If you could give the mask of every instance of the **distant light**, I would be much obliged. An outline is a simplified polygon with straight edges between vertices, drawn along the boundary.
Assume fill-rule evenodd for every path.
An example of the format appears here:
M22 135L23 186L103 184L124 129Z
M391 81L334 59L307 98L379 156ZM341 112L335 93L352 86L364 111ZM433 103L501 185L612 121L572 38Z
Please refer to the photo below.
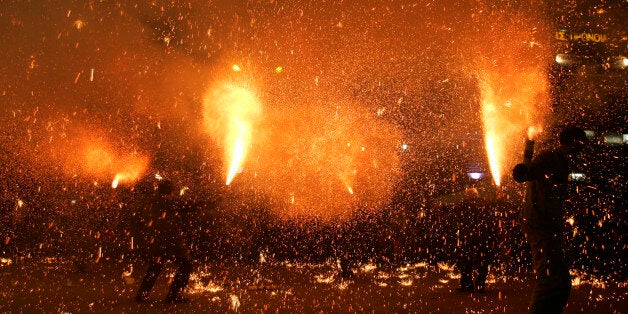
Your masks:
M482 179L485 175L484 173L478 172L470 172L466 174L468 175L468 177L473 180L477 180Z
M157 173L154 175L155 179L159 180L163 180L163 177L159 174Z
M242 70L240 66L236 64L235 63L232 67L233 71L238 72L240 72Z
M284 68L280 66L277 66L275 69L275 73L277 73L278 74L283 72Z
M623 66L624 67L628 67L628 58L624 57L623 57L621 61L621 62Z
M596 131L590 130L584 130L585 132L586 137L589 138L594 137L596 133L594 132Z
M605 134L603 138L605 144L608 145L622 145L624 142L624 136L623 134L609 133L610 134Z
M585 174L581 173L570 173L569 178L570 181L584 181L588 178L587 177Z
M408 145L406 144L402 144L401 148L403 149L401 150L407 150L408 149Z
M568 54L557 54L555 58L556 63L557 63L560 65L568 65L572 63Z

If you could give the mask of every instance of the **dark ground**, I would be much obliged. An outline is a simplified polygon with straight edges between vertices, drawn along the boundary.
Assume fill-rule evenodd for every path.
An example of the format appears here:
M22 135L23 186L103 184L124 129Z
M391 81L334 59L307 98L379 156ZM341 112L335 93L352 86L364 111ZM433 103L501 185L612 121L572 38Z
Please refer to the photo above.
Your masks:
M145 265L136 265L130 275L125 277L124 272L130 270L128 265L107 261L96 264L81 274L72 264L51 260L40 262L3 260L0 269L0 284L3 288L0 297L0 311L16 313L53 312L68 313L91 312L132 313L218 313L236 312L249 313L343 313L347 312L394 313L525 313L531 292L529 278L511 278L490 276L486 294L468 294L457 292L457 274L451 267L442 264L433 266L421 263L399 268L378 268L373 264L362 265L353 280L343 281L337 275L337 270L330 264L283 264L265 263L254 265L235 264L227 265L200 265L192 276L188 292L191 303L172 305L163 302L169 278L174 274L171 267L158 281L150 297L151 303L137 304L132 299L145 269ZM580 276L581 280L573 289L565 313L628 313L626 297L628 290L625 282L600 281Z

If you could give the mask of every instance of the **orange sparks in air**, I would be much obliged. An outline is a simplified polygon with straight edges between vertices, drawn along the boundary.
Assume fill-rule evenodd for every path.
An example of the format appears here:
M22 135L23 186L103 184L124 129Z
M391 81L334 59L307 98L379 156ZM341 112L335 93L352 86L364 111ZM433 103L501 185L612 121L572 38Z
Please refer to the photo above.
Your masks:
M499 187L501 183L505 144L508 139L507 137L509 133L507 130L509 126L508 120L502 115L497 104L498 97L493 90L492 86L485 81L482 81L481 91L482 89L482 117L484 132L485 147L490 169L494 183Z
M127 182L134 182L139 179L148 167L148 159L144 157L136 156L128 156L117 161L114 165L115 169L118 169L119 172L117 172L112 182L112 188L117 188L120 183Z
M231 130L229 130L230 135L226 142L232 146L227 153L230 154L230 165L228 171L226 182L226 185L229 185L239 170L244 161L247 150L246 146L250 143L250 139L251 131L247 123L235 117L232 123L234 123L230 126Z
M481 106L485 146L488 160L494 182L499 187L505 172L517 162L522 150L521 145L524 140L520 140L522 132L527 132L528 139L532 139L540 133L542 128L538 126L528 127L537 123L542 114L547 93L544 76L538 69L530 69L524 74L511 73L507 71L503 73L496 72L485 74L480 78Z
M112 180L111 187L116 189L120 183L127 182L134 182L143 174L148 167L150 159L135 152L126 152L121 149L116 149L107 141L101 137L91 134L85 134L79 136L67 147L75 153L65 155L64 166L66 173L100 180Z
M496 134L492 132L485 132L485 143L490 169L495 185L500 186L502 174L499 165L501 164L499 148L498 149Z
M251 146L255 126L258 122L261 111L261 105L254 93L243 87L230 84L225 84L222 86L211 90L206 95L204 100L205 108L205 120L207 128L212 136L220 140L223 148L227 171L226 180L226 184L229 185L237 174L241 170Z
M529 126L527 132L527 138L530 140L535 140L537 136L541 133L542 133L542 127Z

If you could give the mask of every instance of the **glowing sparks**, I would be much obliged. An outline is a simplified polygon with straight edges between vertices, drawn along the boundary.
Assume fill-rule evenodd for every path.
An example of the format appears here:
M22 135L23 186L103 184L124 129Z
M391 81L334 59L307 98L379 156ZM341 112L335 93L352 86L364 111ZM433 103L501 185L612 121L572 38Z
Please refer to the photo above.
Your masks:
M189 187L185 186L186 187L181 188L179 192L180 197L181 196L185 195L186 192L189 191Z
M357 202L377 210L389 198L393 190L393 183L399 172L399 156L400 134L391 126L377 119L373 113L366 110L357 109L351 104L332 104L328 106L311 106L307 102L287 113L270 107L256 133L256 139L253 153L257 157L254 162L247 165L258 175L255 180L259 188L269 193L273 198L285 200L284 204L289 206L273 208L284 218L307 216L325 220L345 218L355 212Z
M134 182L138 180L144 173L148 166L148 158L143 157L131 155L119 159L114 162L113 165L116 168L121 170L116 174L112 183L112 188L117 188L120 183L127 182Z
M119 174L117 174L112 182L111 187L114 188L114 189L118 187L120 180L121 175Z
M536 137L542 132L542 128L541 127L529 126L527 132L527 136L529 140L535 140Z
M378 266L368 263L370 264L366 264L361 267L362 272L367 273L372 271L378 268L376 267Z
M223 287L211 281L204 283L204 278L208 274L204 273L195 273L191 275L190 280L192 284L189 291L194 294L208 292L212 293L216 293L224 290Z
M413 280L411 279L403 279L405 280L401 280L400 283L403 286L412 286L413 282Z
M120 184L136 181L144 172L148 168L149 162L149 158L134 151L126 151L121 148L113 147L111 143L104 138L91 133L77 137L68 148L73 153L67 153L60 151L66 174L73 176L82 176L93 179L94 185L97 187L102 180L111 180L111 188L117 188Z
M226 185L229 185L237 174L240 172L252 143L254 129L258 122L261 112L261 105L256 96L249 89L233 85L227 84L221 87L212 90L205 96L205 119L207 127L211 135L216 138L221 139L227 165Z
M232 70L235 72L239 72L243 69L237 64L235 64L232 66Z
M233 122L234 130L231 132L235 132L235 137L232 143L233 146L231 150L231 158L230 166L228 172L226 181L226 185L229 185L235 176L238 172L244 160L246 153L246 144L248 144L250 135L250 130L244 122L239 120L236 118Z
M489 132L485 132L485 142L487 154L488 159L490 168L493 178L495 185L500 186L501 182L501 178L502 174L499 166L501 163L500 156L497 145L496 141L496 134Z
M79 19L74 22L74 26L77 30L81 30L85 25L86 23L82 20Z
M240 300L238 296L234 294L231 294L230 297L230 309L234 311L234 312L238 312L240 305Z
M438 262L437 265L440 270L445 271L452 271L454 270L454 266L443 262Z
M324 275L322 274L314 276L317 283L325 283L327 284L332 283L335 281L335 277L334 274Z
M526 74L511 73L512 69L506 69L504 74L497 72L484 73L480 76L481 108L485 146L488 162L495 185L500 186L506 169L512 167L519 156L521 150L519 146L524 141L513 141L513 139L520 138L522 130L526 130L529 138L535 138L543 128L536 125L543 115L547 102L538 100L546 100L548 96L543 75L539 69L532 69ZM501 78L502 74L508 78ZM527 86L522 89L518 86Z

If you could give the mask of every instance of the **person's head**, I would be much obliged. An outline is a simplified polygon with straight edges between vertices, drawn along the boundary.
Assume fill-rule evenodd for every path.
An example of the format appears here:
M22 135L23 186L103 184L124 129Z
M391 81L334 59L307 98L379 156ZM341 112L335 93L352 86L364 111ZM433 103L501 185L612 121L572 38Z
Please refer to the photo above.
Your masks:
M567 126L560 134L559 139L561 147L569 154L575 155L582 151L588 140L587 139L586 134L583 129L573 126Z
M157 185L157 191L159 195L170 195L173 193L174 189L174 184L172 181L164 179L165 180L160 180Z

